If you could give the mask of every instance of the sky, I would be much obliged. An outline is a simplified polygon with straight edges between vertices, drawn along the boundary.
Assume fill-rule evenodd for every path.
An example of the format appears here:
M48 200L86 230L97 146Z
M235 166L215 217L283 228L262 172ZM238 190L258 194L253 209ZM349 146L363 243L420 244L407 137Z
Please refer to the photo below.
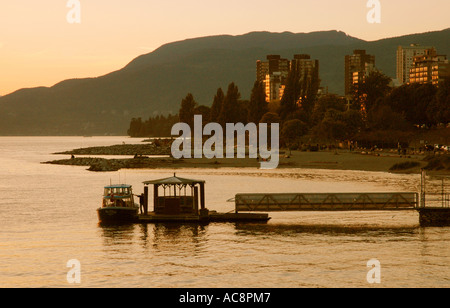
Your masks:
M0 96L22 88L53 85L63 80L74 78L97 77L122 68L137 56L151 52L164 44L190 38L222 34L239 35L254 31L284 32L289 31L294 33L333 30L343 31L352 36L371 41L389 37L440 30L450 27L448 15L450 8L450 0L329 0L193 0L0 0ZM369 1L378 2L381 8L379 12L380 23L368 23L367 15L374 7L366 7ZM72 23L77 17L79 22Z

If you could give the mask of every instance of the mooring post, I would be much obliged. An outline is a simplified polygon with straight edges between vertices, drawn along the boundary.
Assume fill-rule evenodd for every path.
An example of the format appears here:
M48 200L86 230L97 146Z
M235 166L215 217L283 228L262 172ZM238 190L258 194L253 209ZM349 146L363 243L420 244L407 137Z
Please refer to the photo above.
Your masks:
M425 189L426 175L426 171L423 169L421 169L421 186L420 203L419 207L424 208L425 208L425 193L426 195Z

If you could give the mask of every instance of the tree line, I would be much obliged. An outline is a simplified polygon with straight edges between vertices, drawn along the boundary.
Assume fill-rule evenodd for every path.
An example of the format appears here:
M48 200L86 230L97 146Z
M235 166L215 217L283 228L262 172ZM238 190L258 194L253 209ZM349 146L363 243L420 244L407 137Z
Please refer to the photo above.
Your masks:
M130 123L130 126L127 132L129 136L134 137L169 137L171 134L171 130L173 125L179 122L179 118L178 115L169 115L168 116L160 115L154 116L156 117L151 117L144 121L140 118L133 118Z
M129 136L138 137L157 136L161 137L170 136L173 124L183 122L193 126L194 115L202 114L204 124L215 122L225 127L225 123L280 123L281 145L292 148L300 147L302 143L315 143L344 141L377 144L382 138L386 144L394 145L413 134L417 127L430 127L450 122L450 78L436 86L429 84L415 84L391 87L392 79L378 71L371 72L362 83L354 87L352 96L346 98L333 94L319 94L320 80L317 75L304 77L294 67L287 77L285 89L281 100L270 103L266 102L265 85L259 81L254 83L249 100L242 99L238 86L232 81L225 92L222 88L218 88L210 106L199 105L191 92L182 99L178 115L160 116L150 118L144 122L140 119L132 119L128 132Z

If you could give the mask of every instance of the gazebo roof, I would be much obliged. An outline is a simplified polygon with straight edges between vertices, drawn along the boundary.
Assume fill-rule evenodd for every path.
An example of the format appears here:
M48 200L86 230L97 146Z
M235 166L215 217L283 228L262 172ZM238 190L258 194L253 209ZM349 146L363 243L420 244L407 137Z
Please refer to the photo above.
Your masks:
M196 180L177 177L175 173L174 176L168 178L142 182L146 185L155 185L153 184L160 185L184 185L182 184L189 185L193 185L202 183L206 183L205 182L204 180Z

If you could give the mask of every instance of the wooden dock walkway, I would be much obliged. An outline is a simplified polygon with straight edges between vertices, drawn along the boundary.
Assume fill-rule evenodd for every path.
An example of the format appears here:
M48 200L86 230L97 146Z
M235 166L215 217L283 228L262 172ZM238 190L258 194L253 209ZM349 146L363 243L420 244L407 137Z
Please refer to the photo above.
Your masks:
M419 195L416 193L294 193L290 194L237 194L235 197L235 208L236 212L258 211L267 211L271 212L282 211L361 211L374 210L379 211L396 210L414 210L418 207L419 201Z
M413 210L419 212L419 221L421 226L446 226L450 225L450 209L448 195L440 194L443 196L442 206L425 206L425 194L420 198L418 193L408 192L396 193L398 192L390 192L386 193L307 193L273 194L264 193L258 194L237 194L235 197L235 210L237 214L242 214L238 212L275 212L298 211L400 211Z
M137 218L137 222L144 223L171 222L192 223L225 222L267 222L270 218L268 213L250 213L254 212L278 212L301 211L401 211L414 210L419 212L421 225L440 224L450 224L450 196L444 190L444 181L441 185L442 189L440 196L442 207L430 207L425 205L433 195L425 193L425 175L423 171L421 183L421 193L412 192L344 193L266 193L236 194L234 199L235 205L235 213L220 213L208 210L205 206L205 181L181 178L174 175L173 177L145 182L142 206L144 210ZM149 186L153 186L153 198L154 212L148 211L149 191Z

